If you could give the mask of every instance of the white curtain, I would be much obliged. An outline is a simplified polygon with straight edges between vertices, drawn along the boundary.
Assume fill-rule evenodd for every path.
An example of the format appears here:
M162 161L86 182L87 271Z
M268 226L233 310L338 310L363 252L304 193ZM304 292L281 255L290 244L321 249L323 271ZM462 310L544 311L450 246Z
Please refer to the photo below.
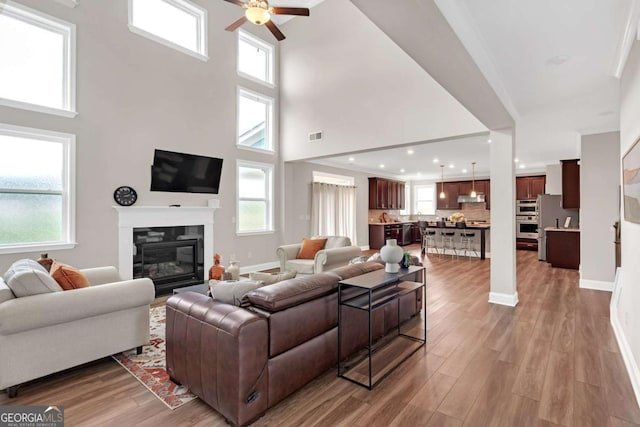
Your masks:
M313 182L312 185L312 214L311 218L312 226L312 235L325 235L346 236L350 238L353 245L357 245L356 226L356 187Z

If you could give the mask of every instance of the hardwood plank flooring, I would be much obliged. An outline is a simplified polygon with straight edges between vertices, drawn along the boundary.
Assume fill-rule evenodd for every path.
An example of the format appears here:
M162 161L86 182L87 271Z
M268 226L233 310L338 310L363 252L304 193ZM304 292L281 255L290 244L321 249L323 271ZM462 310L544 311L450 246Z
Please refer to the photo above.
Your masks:
M488 304L490 261L459 259L430 255L423 258L427 271L427 346L414 354L371 391L336 377L335 369L328 371L271 409L253 425L260 426L540 426L600 426L621 427L640 426L640 412L609 322L609 292L578 289L579 272L553 268L538 260L535 252L517 251L517 262L519 305L515 308ZM171 411L109 357L92 363L25 384L16 399L8 399L4 393L0 395L0 405L60 404L64 406L68 426L225 426L225 420L211 408L198 399ZM413 244L409 249L417 256L420 248ZM157 298L154 305L164 305L166 298Z

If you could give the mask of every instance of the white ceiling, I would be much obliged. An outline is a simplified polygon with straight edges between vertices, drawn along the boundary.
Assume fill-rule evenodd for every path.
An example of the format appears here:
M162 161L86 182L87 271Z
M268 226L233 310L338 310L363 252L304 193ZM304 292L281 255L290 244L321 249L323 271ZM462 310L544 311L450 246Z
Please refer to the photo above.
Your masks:
M515 119L517 132L516 141L516 152L525 164L530 160L524 172L539 172L547 164L557 163L561 159L579 155L579 135L617 130L619 125L619 81L613 76L627 22L630 17L632 0L547 0L525 1L503 0L480 1L474 0L422 0L435 2L504 105ZM395 160L406 159L405 148L397 152L388 150L357 155L356 164L348 166L380 174L379 163L390 163L385 169L397 177L409 178L398 172L401 165L391 164ZM456 141L446 153L454 164L470 163L469 154L477 155L478 167L488 162L488 150L485 143L485 152L477 152L476 140ZM442 156L445 144L441 142L416 148L424 159ZM318 161L325 164L344 167L347 155ZM407 171L416 170L420 165L409 159L410 164L404 163ZM424 169L422 174L434 174L433 170Z

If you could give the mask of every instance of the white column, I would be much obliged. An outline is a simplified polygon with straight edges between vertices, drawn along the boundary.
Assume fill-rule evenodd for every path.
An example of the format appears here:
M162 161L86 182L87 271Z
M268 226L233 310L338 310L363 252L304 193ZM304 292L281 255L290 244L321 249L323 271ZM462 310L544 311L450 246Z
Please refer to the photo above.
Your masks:
M489 302L503 305L516 306L518 302L516 275L516 246L515 201L514 134L512 129L491 131L490 135L491 143L490 151L491 205L491 228L490 232L491 250L491 272Z

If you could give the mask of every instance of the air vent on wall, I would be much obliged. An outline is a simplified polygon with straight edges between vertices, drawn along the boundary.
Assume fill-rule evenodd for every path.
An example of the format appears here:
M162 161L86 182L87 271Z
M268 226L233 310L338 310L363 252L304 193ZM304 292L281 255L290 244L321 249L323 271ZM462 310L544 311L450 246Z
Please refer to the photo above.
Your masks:
M315 142L322 141L323 139L323 132L321 131L317 132L314 132L309 134L308 141L311 142Z

